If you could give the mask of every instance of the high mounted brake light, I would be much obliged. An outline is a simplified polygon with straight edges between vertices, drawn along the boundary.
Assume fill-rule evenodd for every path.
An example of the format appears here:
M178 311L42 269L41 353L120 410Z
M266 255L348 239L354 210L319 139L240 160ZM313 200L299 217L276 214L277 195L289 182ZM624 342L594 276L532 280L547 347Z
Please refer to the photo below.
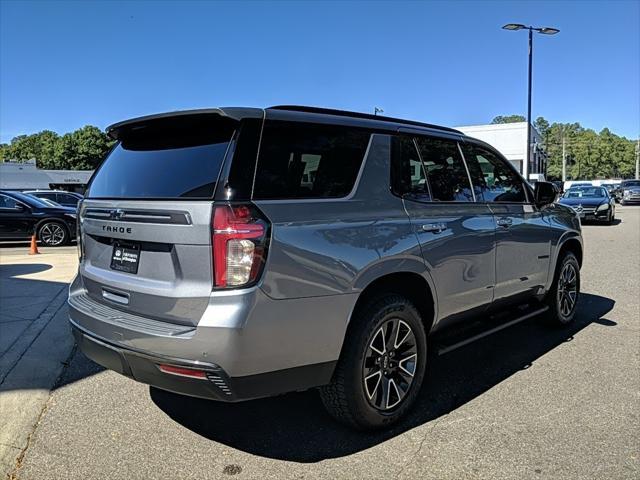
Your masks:
M269 223L257 208L250 204L225 204L214 206L212 232L212 243L214 288L226 288L252 285L257 281L265 263L268 244Z

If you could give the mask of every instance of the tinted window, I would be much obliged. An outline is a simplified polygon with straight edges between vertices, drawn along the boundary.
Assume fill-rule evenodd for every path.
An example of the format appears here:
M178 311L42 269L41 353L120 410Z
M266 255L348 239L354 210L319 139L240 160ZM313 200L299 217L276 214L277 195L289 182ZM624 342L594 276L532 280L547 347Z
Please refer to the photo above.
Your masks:
M426 137L418 137L417 142L426 171L433 201L448 201L469 202L474 201L466 169L456 142L451 140Z
M58 194L58 198L57 202L69 205L73 205L73 206L77 205L77 204L79 200L78 198L72 195L66 194Z
M431 200L425 171L412 138L404 136L393 137L391 177L392 191L397 195L412 195L415 199Z
M31 195L38 197L39 198L43 198L49 200L57 201L57 199L56 194L48 193L35 193Z
M25 194L20 192L12 192L12 196L16 198L20 202L22 202L29 206L39 208L46 208L51 207L47 203L36 197L29 194Z
M370 135L366 132L342 127L270 121L265 124L259 155L254 188L254 199L322 198L346 196L352 190L366 151Z
M564 195L565 198L580 198L584 197L597 198L601 198L609 196L604 188L596 187L579 187L569 189Z
M466 161L476 189L476 196L479 201L483 200L487 202L508 202L525 203L527 199L522 179L500 158L489 150L469 144L463 146Z
M0 208L9 209L15 209L16 207L16 201L12 198L4 195L0 195Z
M175 125L158 129L151 127L128 133L110 154L96 173L90 185L87 197L92 198L211 198L216 184L226 150L233 134L233 128L228 125L209 123L197 124Z

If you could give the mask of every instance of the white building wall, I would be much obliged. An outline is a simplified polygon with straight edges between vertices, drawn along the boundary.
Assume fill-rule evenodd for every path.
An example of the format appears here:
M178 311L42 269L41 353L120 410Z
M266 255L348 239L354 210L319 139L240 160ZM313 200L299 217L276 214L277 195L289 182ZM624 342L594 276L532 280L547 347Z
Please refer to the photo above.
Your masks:
M2 162L0 165L0 189L49 189L51 184L60 185L86 185L94 171L74 170L43 170L37 169L35 163L31 162L24 163L14 162Z
M454 127L467 135L483 141L493 146L508 159L525 178L528 178L528 174L526 162L527 134L526 130L527 126L527 122L518 122L514 123L461 126ZM532 136L532 145L541 142L541 137L535 129L531 126ZM532 148L532 159L533 157L533 146Z

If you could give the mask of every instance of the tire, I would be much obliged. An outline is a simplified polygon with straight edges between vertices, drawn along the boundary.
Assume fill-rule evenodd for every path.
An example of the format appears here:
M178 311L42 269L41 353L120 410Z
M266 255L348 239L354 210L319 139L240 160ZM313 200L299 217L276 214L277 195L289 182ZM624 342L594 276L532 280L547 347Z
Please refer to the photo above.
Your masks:
M55 221L45 221L38 227L37 238L44 246L49 246L54 247L66 245L69 241L70 237L67 227L63 223Z
M580 266L574 254L567 251L559 261L556 270L551 290L548 292L545 302L549 308L547 315L548 320L557 325L568 325L574 320L580 293Z
M329 414L342 423L359 430L371 430L389 426L404 416L414 403L423 381L426 365L427 345L425 329L419 312L409 300L397 294L388 294L366 304L354 315L331 384L320 388L321 399Z

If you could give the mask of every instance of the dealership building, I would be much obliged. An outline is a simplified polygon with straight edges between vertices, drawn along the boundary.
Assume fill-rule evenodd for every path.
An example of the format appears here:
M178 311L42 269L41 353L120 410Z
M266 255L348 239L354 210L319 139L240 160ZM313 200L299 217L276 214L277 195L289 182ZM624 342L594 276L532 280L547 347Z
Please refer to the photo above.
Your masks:
M529 178L529 174L546 173L547 156L542 146L542 140L541 136L534 127L530 125L531 133L531 161L532 167L531 172L527 171L526 153L527 147L527 122L518 122L514 123L462 126L454 127L467 135L481 140L493 146L508 159L525 178Z
M13 190L44 189L61 189L74 192L83 193L90 178L93 172L92 170L42 170L37 168L35 161L23 162L4 162L0 163L0 189Z

